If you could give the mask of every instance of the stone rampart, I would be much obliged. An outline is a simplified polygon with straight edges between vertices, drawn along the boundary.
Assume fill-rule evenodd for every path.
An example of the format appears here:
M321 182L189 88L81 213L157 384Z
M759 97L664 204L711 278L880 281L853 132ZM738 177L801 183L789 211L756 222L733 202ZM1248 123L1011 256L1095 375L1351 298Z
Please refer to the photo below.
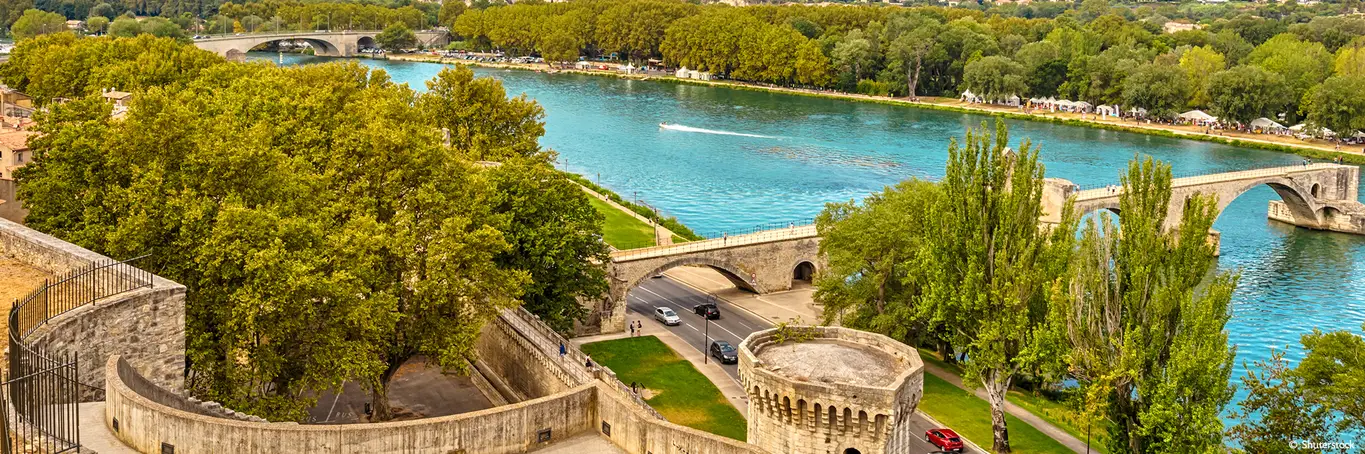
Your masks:
M185 289L181 284L150 274L152 286L116 294L56 315L29 333L25 340L33 347L50 355L68 353L76 355L78 362L78 379L84 384L97 387L104 382L105 363L111 355L124 355L130 363L159 385L178 390L183 383L185 343L184 331ZM62 273L97 262L113 262L110 258L15 223L0 219L0 253L52 273ZM123 272L114 267L93 271L101 276L95 282L111 282L116 280L106 274ZM86 393L86 399L98 399L97 393Z
M105 422L120 440L137 451L146 453L169 452L167 446L178 454L219 453L261 454L274 453L403 453L407 454L428 453L523 453L552 442L592 430L594 426L596 388L592 385L583 385L561 393L506 406L450 416L381 423L326 425L308 425L244 421L205 415L174 407L174 399L169 404L155 401L150 397L166 397L161 393L145 389L146 383L131 377L137 372L130 368L120 368L118 358L113 356L106 365L107 386Z
M696 453L717 454L769 454L756 446L657 419L609 389L607 384L598 382L597 387L597 429L599 433L630 454Z

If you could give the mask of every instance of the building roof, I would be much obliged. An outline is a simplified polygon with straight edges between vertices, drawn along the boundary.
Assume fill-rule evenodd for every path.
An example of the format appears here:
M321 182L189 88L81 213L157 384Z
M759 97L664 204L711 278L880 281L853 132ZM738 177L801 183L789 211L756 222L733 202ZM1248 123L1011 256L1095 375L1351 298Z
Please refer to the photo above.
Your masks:
M123 100L127 99L133 95L127 92L115 91L109 91L101 95L105 98L115 100Z
M22 130L11 130L7 129L0 132L0 147L10 150L28 150L27 141L28 137L38 134L37 132Z

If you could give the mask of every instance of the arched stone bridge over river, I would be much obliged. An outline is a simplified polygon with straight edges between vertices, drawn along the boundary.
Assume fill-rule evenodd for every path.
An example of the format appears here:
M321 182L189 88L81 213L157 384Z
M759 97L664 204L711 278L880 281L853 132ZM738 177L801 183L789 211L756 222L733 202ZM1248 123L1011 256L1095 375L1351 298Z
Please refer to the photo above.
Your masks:
M382 31L376 30L347 30L343 31L289 31L276 33L221 35L214 35L206 38L196 39L194 43L199 48L214 52L230 59L242 59L247 51L257 46L276 41L303 41L309 43L317 56L340 57L349 57L355 55L361 48L376 47L374 37ZM432 31L416 31L417 43L428 47L448 45L449 37L447 32L438 30Z
M790 289L794 278L808 279L824 265L819 253L819 237L814 224L790 226L747 234L662 246L612 252L609 266L610 289L606 300L595 303L593 317L579 329L584 333L617 332L625 330L626 294L644 279L673 267L687 265L703 265L718 270L739 288L762 294ZM1322 163L1230 172L1174 179L1167 220L1168 229L1177 224L1182 217L1186 199L1195 193L1216 194L1220 212L1242 194L1260 185L1267 185L1277 192L1283 200L1270 202L1268 218L1306 228L1358 234L1365 234L1365 206L1359 202L1360 167ZM1119 212L1119 191L1105 188L1082 190L1068 180L1052 178L1047 180L1042 201L1046 215L1039 220L1043 223L1057 223L1067 198L1075 197L1075 208L1082 214L1103 210ZM1212 231L1215 242L1221 234Z

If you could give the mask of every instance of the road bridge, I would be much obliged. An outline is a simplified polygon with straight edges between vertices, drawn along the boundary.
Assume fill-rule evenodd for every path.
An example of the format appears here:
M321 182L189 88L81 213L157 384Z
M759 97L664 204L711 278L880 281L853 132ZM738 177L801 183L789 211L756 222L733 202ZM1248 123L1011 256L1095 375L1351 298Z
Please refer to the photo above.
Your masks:
M608 268L609 290L606 300L597 302L589 321L579 327L579 333L617 332L625 330L626 294L645 280L670 268L686 265L703 265L718 270L739 288L762 294L790 289L794 280L808 280L825 265L819 254L819 236L814 225L792 225L752 233L663 246L611 252ZM1248 190L1263 185L1270 186L1283 200L1270 202L1269 218L1310 229L1365 234L1365 206L1359 202L1360 167L1322 163L1229 172L1173 179L1166 228L1174 228L1182 219L1186 200L1195 193L1214 194L1220 212ZM1061 210L1068 199L1074 199L1075 208L1081 215L1106 209L1119 215L1121 187L1082 190L1066 179L1050 178L1046 182L1042 199L1044 214L1040 223L1060 223ZM1211 231L1211 242L1218 243L1221 234Z
M242 59L247 51L266 43L289 40L306 42L314 49L315 55L333 57L353 57L361 48L376 47L374 37L382 31L376 30L342 30L338 31L290 31L254 34L216 35L205 38L195 39L194 44L199 48L217 53L229 59L238 60ZM437 30L416 31L418 44L428 47L443 46L450 42L447 31Z

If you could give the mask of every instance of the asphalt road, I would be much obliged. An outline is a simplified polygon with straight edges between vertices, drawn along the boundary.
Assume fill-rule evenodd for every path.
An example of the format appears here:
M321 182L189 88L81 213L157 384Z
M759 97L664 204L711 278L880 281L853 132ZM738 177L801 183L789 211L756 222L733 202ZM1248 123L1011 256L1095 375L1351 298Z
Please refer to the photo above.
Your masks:
M708 329L704 319L693 311L693 307L708 300L707 295L667 277L648 279L630 291L627 298L627 321L642 318L652 318L655 307L664 306L672 308L683 321L679 326L666 327L705 354L709 343L703 335L709 333L711 340L725 340L737 348L742 340L751 333L772 327L773 324L745 310L719 299L715 300L721 312L721 319L710 321ZM910 423L915 433L921 435L934 426L917 412L911 419ZM933 453L940 452L937 448L917 437L912 448L916 452ZM734 363L721 366L738 383L738 368ZM969 448L964 452L978 452Z

